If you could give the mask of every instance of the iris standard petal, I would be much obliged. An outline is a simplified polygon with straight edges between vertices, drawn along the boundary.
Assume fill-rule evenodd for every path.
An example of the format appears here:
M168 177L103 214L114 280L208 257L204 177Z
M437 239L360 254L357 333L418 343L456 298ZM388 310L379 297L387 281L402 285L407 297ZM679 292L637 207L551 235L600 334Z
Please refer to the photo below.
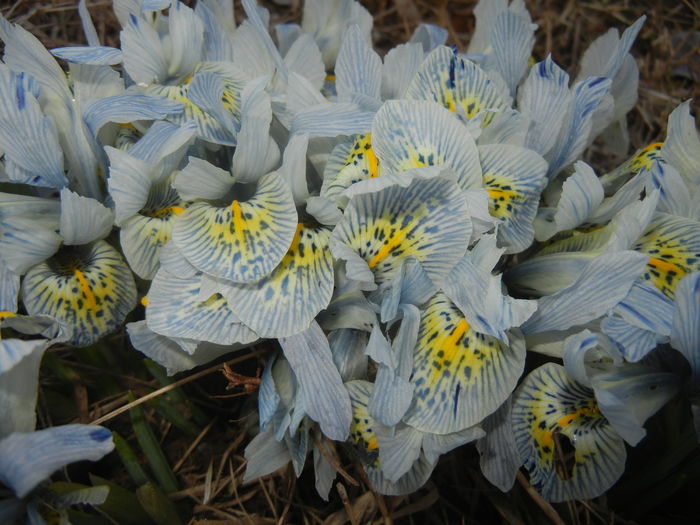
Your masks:
M510 89L511 96L515 95L516 90L527 68L528 63L534 44L534 34L537 24L533 24L528 11L517 12L508 8L498 15L490 35L492 50L487 61L489 66L496 70L503 78Z
M371 43L367 41L363 32L358 25L351 25L346 31L339 51L334 70L336 77L336 89L340 101L349 101L352 94L361 94L376 99L380 98L382 62L379 56L372 48Z
M61 191L61 212L59 233L63 240L63 245L82 245L104 238L111 232L114 221L114 212L94 199L86 197L82 197L66 188Z

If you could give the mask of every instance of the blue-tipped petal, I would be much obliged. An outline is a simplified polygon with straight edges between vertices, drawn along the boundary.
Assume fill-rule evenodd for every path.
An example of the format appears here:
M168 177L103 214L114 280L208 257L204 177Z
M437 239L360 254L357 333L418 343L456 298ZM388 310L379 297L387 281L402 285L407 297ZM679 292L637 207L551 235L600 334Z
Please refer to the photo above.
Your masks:
M85 460L97 461L114 449L111 432L104 427L88 425L63 425L29 433L15 433L0 441L0 479L21 498L27 495L34 487L47 478L55 471L73 462Z
M535 238L533 224L542 191L546 183L546 176L547 165L543 158L533 151L515 146L495 145L478 146L483 174L483 185L489 196L489 212L498 219L498 227L497 231L499 246L506 248L506 253L517 253L527 248Z
M231 308L243 322L262 337L269 338L287 337L307 329L319 312L327 307L332 295L334 282L333 259L328 245L330 233L327 229L299 224L294 237L286 254L271 274L254 283L232 283L224 288L222 292L228 300Z
M609 78L599 77L589 77L573 86L573 94L567 112L567 116L554 146L547 155L549 162L548 176L550 180L555 176L565 167L579 159L584 150L589 144L592 138L590 136L593 124L593 115L597 108L602 104L610 89L611 82Z
M547 154L552 148L563 125L572 96L568 87L569 75L553 61L550 54L545 60L534 65L531 70L520 91L518 101L518 108L532 119L532 123L526 139L525 146L543 155Z
M528 375L514 396L512 420L514 434L520 458L530 472L530 483L545 499L555 502L577 499L587 499L599 496L611 487L624 472L626 452L623 440L601 413L592 390L568 378L562 366L549 363L540 367ZM560 444L562 439L568 439L575 450L572 471L564 474L557 464L567 462Z
M462 118L471 119L482 112L486 112L483 123L488 124L493 114L505 110L511 105L506 94L502 93L491 78L476 64L457 55L448 47L440 46L429 54L406 91L405 96L410 99L433 101L458 114Z
M201 59L204 36L204 24L194 10L180 2L176 0L171 2L168 17L170 40L168 68L167 72L169 76L174 77L190 74Z
M444 294L438 293L429 302L422 313L419 336L414 351L414 361L411 382L416 387L413 404L404 418L406 423L426 432L445 434L463 430L478 423L485 417L496 410L512 392L523 369L525 357L525 345L521 336L513 334L508 345L493 337L478 333L470 327L469 322Z
M3 62L14 71L23 72L37 81L45 94L63 100L70 99L71 95L65 73L37 37L17 24L11 24L4 18L0 16L0 38L5 44Z
M280 343L299 383L300 393L306 413L312 419L318 422L323 433L331 439L343 441L347 438L352 416L350 400L339 373L333 361L329 345L325 335L319 326L314 321L309 329L297 335L280 339Z
M427 166L444 165L451 167L457 174L457 181L461 189L480 188L482 174L474 141L463 125L448 112L431 102L425 101L388 101L378 112L372 127L372 145L385 173L399 173L409 169Z
M61 191L61 209L60 228L59 232L63 240L63 245L81 245L104 238L111 232L114 221L114 212L92 198L82 197L66 188Z
M291 192L279 176L273 172L260 179L256 192L249 200L242 202L235 200L228 206L218 207L202 202L195 203L186 210L175 224L173 230L173 238L178 248L189 261L200 270L211 275L239 282L256 281L269 274L280 262L290 246L296 230L297 216Z
M122 62L122 51L116 48L105 46L72 46L51 49L51 53L55 56L71 63L99 66L115 65Z
M360 194L353 198L347 208L343 219L336 227L331 237L331 248L335 256L345 259L348 255L341 256L343 249L361 258L374 275L376 282L380 284L392 279L399 267L400 262L408 255L414 256L422 265L429 278L439 286L456 262L464 255L471 232L471 226L464 196L451 181L438 178L421 180L416 178L408 187L390 186L376 193Z
M126 316L136 304L136 287L132 273L118 252L105 241L97 241L88 245L64 248L46 262L33 267L27 274L22 284L22 298L29 315L47 315L71 327L73 335L69 343L78 346L87 346L120 327Z
M31 82L25 73L14 74L5 65L0 65L0 151L4 152L8 169L12 163L21 169L16 171L8 170L9 177L16 182L59 188L68 184L64 173L64 160L54 119L43 114L38 101L32 89Z
M30 432L35 429L36 419L36 408L40 361L45 351L52 342L44 339L35 340L3 339L0 342L0 409L3 415L0 425L0 439L14 432Z
M124 93L124 94L93 100L83 111L83 119L92 133L96 135L101 128L109 122L128 123L139 120L155 120L183 113L183 105L178 101L170 100L161 96L136 93Z
M156 29L149 24L145 18L135 16L131 13L120 34L121 46L125 71L134 82L138 83L149 84L156 81L162 81L166 79L168 74L168 68L162 43Z
M448 34L447 30L441 27L432 24L420 23L413 33L409 42L413 44L420 44L424 53L429 53L437 47L445 44Z

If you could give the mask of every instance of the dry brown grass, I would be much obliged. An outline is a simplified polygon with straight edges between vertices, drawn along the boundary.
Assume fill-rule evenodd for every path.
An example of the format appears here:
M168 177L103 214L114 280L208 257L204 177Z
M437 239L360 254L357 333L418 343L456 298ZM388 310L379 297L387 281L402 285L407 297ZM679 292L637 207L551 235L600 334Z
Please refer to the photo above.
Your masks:
M170 496L174 501L187 502L193 513L192 524L296 524L431 523L544 523L628 523L607 506L606 499L549 506L531 492L524 477L507 495L490 486L479 473L478 458L472 446L456 450L441 460L429 484L409 497L383 497L369 490L362 469L339 446L336 459L346 474L337 478L328 504L316 496L310 468L297 481L290 466L245 487L241 483L244 467L243 449L249 440L246 430L254 422L255 396L246 395L224 398L226 382L218 367L212 367L191 383L189 392L213 418L196 438L186 438L160 419L154 409L146 410L183 488ZM695 1L606 0L590 1L526 0L527 5L539 27L534 55L540 61L550 52L556 61L575 76L576 66L587 45L609 27L625 27L646 12L648 19L632 50L641 71L638 104L628 117L632 149L664 137L668 114L678 103L694 96L694 114L700 114L700 44L690 45L691 33L700 30L700 5ZM421 20L448 27L451 43L464 48L474 28L472 13L476 0L363 0L364 4L375 17L374 41L381 52L407 39ZM39 37L49 47L84 43L74 0L17 1L4 3L1 12ZM78 380L74 396L79 419L106 421L106 425L129 436L128 415L114 412L127 404L126 393L103 399L88 399L86 387ZM118 26L107 1L99 0L88 3L103 44L118 46ZM299 2L285 9L267 1L263 3L273 11L273 22L299 21ZM132 378L124 383L142 398L158 388L154 381ZM131 489L129 480L116 461L106 476ZM253 376L260 361L253 359L233 365L235 372ZM607 166L621 160L597 149ZM131 352L122 339L114 351Z

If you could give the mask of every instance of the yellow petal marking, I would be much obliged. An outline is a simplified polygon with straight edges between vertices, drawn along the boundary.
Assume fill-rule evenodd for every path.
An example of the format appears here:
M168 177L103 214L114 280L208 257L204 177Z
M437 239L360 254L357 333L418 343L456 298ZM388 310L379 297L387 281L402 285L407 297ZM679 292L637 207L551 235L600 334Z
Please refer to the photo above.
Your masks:
M390 253L404 242L408 233L412 228L412 223L405 228L397 230L388 241L388 243L383 245L374 257L368 262L368 267L373 268L387 257L388 257Z
M167 217L172 214L178 215L182 214L185 210L185 208L177 205L173 205L168 207L157 210L146 215L153 218L163 218Z
M246 223L243 217L239 201L233 200L231 204L233 226L235 237L240 241L241 245L245 245L245 233L244 233L247 228Z
M88 281L85 276L81 270L75 269L74 274L78 281L82 292L85 299L87 308L91 310L97 310L97 301Z

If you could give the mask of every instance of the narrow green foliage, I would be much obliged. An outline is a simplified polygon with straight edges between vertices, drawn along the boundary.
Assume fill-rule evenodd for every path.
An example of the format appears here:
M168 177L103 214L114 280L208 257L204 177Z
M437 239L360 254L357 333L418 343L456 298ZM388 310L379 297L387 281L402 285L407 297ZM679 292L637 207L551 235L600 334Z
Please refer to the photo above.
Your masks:
M130 476L137 485L142 485L149 481L148 475L141 465L134 451L125 439L115 431L113 431L113 438L115 445L115 447L122 461Z
M158 525L179 525L182 523L175 506L157 486L149 482L138 489L136 493L138 500L154 522Z
M90 473L90 479L93 485L105 485L109 487L110 491L106 501L98 508L116 522L122 525L142 525L152 523L151 519L142 506L135 494L110 481Z
M166 457L145 417L143 410L139 405L130 410L133 429L140 446L158 482L165 492L173 492L178 490L178 483L170 467ZM130 391L128 400L132 402L136 399Z

